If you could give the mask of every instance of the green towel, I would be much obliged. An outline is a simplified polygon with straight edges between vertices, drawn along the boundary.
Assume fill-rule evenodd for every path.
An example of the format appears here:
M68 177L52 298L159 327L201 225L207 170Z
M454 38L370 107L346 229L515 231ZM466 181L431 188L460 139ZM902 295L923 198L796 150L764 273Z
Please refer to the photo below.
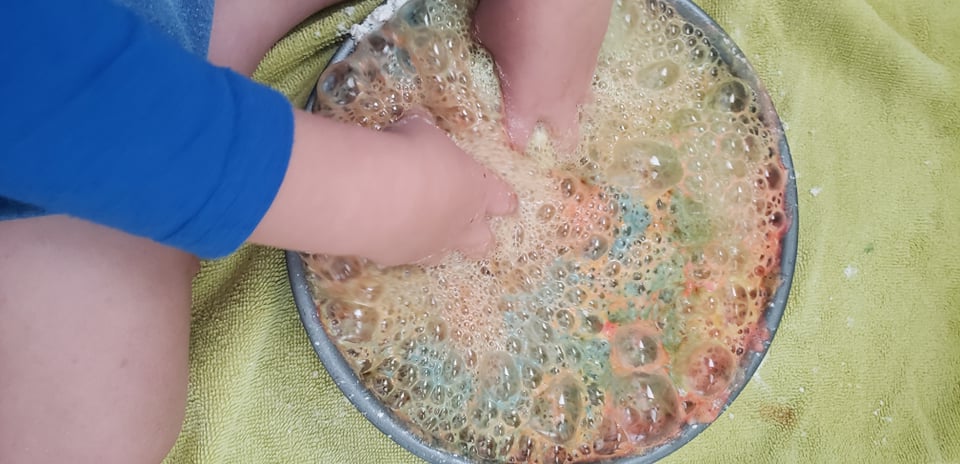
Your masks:
M728 31L756 67L782 115L796 165L800 195L800 257L789 306L767 359L734 405L694 441L668 458L666 462L960 462L960 248L956 245L960 224L960 3L953 0L902 1L898 0L703 0L699 3ZM319 363L298 321L280 251L248 246L226 260L205 263L195 285L189 402L182 434L167 463L403 463L419 461L376 430L342 396ZM256 75L302 102L313 79L334 48L339 26L366 14L377 2L361 1L348 16L342 8L306 22L269 54Z

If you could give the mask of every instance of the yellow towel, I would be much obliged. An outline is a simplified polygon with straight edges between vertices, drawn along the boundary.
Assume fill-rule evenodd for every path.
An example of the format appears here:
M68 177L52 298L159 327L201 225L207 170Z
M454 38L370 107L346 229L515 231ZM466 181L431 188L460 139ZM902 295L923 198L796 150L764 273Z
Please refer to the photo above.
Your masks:
M960 1L940 0L905 2L898 0L701 0L700 5L724 27L756 67L783 117L797 170L801 210L800 259L789 306L768 358L738 400L716 423L665 462L960 462L960 182ZM205 263L195 286L189 403L183 432L166 463L399 463L420 462L372 427L337 390L318 361L300 325L287 281L280 251L248 246L226 260ZM370 0L350 4L307 21L268 55L256 75L301 103L343 29L378 4Z

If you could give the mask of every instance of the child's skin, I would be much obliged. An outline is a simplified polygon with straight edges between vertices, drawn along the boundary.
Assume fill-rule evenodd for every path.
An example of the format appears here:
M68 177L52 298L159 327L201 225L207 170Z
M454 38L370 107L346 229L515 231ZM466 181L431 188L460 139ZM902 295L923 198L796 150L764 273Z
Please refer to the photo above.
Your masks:
M138 237L66 216L50 216L0 222L0 387L0 462L140 463L161 461L176 440L183 420L187 386L191 280L199 267L197 257ZM295 141L289 169L275 201L251 237L250 242L315 252L362 255L384 264L412 263L456 250L472 256L481 256L491 245L488 217L512 213L516 200L508 187L455 146L443 133L421 120L412 120L380 133L340 124L299 110L295 115ZM504 40L516 40L516 49L487 39L504 79L510 132L516 145L524 146L534 122L541 120L561 135L575 129L576 105L587 90L611 2L604 0L596 20L569 30L572 9L596 6L592 0L482 0L477 20L480 38L489 38L500 23ZM249 75L268 48L300 20L337 0L219 0L216 4L208 58L211 62ZM576 47L577 53L549 55L542 50L546 36L554 48ZM524 64L527 56L554 57ZM516 17L521 28L504 21Z
M613 0L590 0L588 8L584 1L540 1L484 0L479 3L474 17L478 40L493 54L500 73L506 113L506 127L515 147L523 151L538 121L544 123L562 150L572 150L576 146L579 133L578 108L589 91L598 54L610 16Z

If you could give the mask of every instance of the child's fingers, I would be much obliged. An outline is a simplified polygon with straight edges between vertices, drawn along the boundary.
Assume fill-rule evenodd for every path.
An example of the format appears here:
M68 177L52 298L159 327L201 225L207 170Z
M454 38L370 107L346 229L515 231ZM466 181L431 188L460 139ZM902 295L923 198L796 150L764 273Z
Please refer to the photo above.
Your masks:
M486 214L489 216L505 216L513 214L516 210L518 205L518 198L511 186L490 171L485 171L486 191Z
M472 224L468 228L463 235L457 248L467 259L479 259L484 257L490 250L494 243L494 237L486 221L478 219Z
M504 88L505 97L504 98L504 126L514 149L522 153L526 151L527 146L537 123L537 120L533 111L523 108L523 104L519 102L514 102L512 98L508 96L510 92Z
M576 94L561 95L547 105L542 102L530 101L524 97L511 98L508 92L504 99L504 126L514 149L524 153L537 125L542 123L549 133L554 144L558 150L564 153L570 153L574 151L579 141L579 106L585 98Z
M579 110L575 102L571 101L569 105L551 115L547 122L556 148L563 153L571 153L575 151L579 141L580 132L579 123Z
M443 253L439 253L428 255L416 261L416 264L426 267L430 267L432 266L439 265L442 261L445 252Z

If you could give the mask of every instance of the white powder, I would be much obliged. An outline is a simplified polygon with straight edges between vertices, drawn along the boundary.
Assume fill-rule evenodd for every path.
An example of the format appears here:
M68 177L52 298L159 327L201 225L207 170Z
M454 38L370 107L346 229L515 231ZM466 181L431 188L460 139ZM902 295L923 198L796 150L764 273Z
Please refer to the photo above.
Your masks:
M847 279L851 279L857 275L859 271L856 267L851 264L852 265L847 265L843 272Z
M351 26L350 32L354 40L359 40L369 33L378 29L387 21L393 17L397 10L403 6L408 0L387 0L384 4L377 8L365 19L363 23Z

